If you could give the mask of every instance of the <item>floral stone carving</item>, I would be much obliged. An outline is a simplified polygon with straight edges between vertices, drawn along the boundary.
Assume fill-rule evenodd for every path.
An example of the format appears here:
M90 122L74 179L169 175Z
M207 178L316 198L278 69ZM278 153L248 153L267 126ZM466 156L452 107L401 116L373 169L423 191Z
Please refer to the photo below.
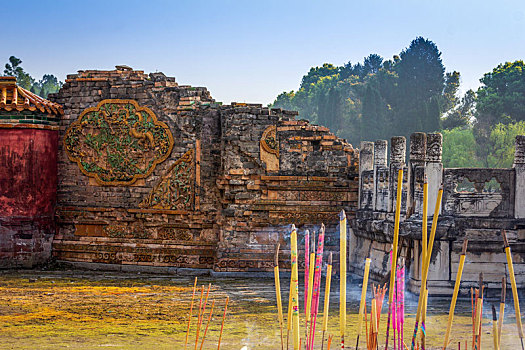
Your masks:
M272 172L279 171L279 142L277 136L277 129L275 125L271 125L266 128L263 133L260 140L260 158L266 165L266 170Z
M166 159L171 153L173 146L173 137L168 127L165 123L158 121L155 115L149 108L139 106L135 100L129 100L108 99L102 101L95 107L87 108L67 130L64 139L64 146L70 160L77 163L81 171L87 176L94 177L100 185L131 185L138 179L148 177L157 165Z
M158 184L154 188L148 196L138 205L143 208L178 210L191 210L193 205L194 183L194 149L188 151L171 166Z

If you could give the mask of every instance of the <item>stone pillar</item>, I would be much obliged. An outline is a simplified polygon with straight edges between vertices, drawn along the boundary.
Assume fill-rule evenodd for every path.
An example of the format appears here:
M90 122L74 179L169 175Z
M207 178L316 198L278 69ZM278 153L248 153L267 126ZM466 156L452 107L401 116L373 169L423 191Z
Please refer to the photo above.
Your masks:
M367 171L373 170L374 166L374 142L362 141L360 145L359 160L359 190L358 197L359 209L361 209L362 197L363 185L362 172Z
M388 212L395 212L395 206L397 186L397 177L399 169L404 168L405 164L406 152L406 138L402 136L395 136L391 138L390 168L389 191L389 203Z
M515 204L514 209L515 213L514 217L518 219L525 218L525 135L517 135L515 143L515 154L513 167L515 170L516 175L515 188Z
M427 160L425 171L428 183L428 216L433 216L438 191L443 181L442 148L443 136L439 133L432 133L427 135L426 162ZM441 204L440 214L442 210L442 206Z
M383 202L388 199L388 194L386 193L387 197L386 200L383 196L383 192L387 192L388 188L383 189L384 182L383 175L387 167L387 150L388 142L385 140L378 140L374 142L374 199L373 206L374 210L382 210L388 208L383 208Z
M423 189L423 185L425 173L425 163L427 143L427 135L424 133L419 132L411 134L410 143L409 164L407 177L409 182L408 187L408 197L407 210L412 213L419 213L422 211Z

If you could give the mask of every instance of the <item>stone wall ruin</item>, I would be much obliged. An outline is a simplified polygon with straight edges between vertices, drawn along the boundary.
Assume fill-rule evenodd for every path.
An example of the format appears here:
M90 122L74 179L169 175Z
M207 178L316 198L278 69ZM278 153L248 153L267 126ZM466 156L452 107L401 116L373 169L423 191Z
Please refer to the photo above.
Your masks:
M229 105L217 104L206 89L178 85L175 80L160 73L147 74L119 65L115 71L81 71L68 77L61 91L51 98L64 107L64 115L60 123L60 142L58 151L57 232L52 246L55 259L71 262L108 264L123 271L137 265L161 267L173 271L186 268L211 269L215 271L272 271L274 245L281 242L283 267L288 267L287 237L290 223L295 223L301 232L306 228L314 229L324 222L327 227L326 249L333 250L338 246L338 212L344 208L351 217L357 206L357 171L358 154L351 145L335 136L326 128L295 119L297 113L264 107L256 104L233 103Z

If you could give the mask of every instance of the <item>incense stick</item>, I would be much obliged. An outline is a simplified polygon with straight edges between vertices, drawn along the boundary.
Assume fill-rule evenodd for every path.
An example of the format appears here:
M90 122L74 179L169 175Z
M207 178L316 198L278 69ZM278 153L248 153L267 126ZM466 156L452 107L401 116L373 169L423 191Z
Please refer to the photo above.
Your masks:
M511 252L509 243L508 242L505 230L502 230L502 236L504 243L504 248L506 255L508 265L509 275L511 282L515 310L516 322L518 330L518 335L519 335L522 347L522 350L524 349L523 338L524 337L521 319L519 301L516 283Z
M496 310L494 305L492 305L492 310L493 328L493 340L494 350L499 350L498 339L498 328L497 321Z
M441 202L443 191L443 187L441 186L438 192L433 218L430 237L427 252L423 266L423 270L421 283L419 296L418 301L418 310L416 314L416 317L413 336L412 334L411 350L413 350L415 346L416 338L418 331L419 320L420 320L422 308L424 293L424 289L426 285L427 278L433 247L439 214Z
M393 243L393 250L391 266L390 272L389 297L388 301L389 309L388 313L386 335L385 350L389 349L388 348L389 335L390 321L392 309L392 305L394 286L394 282L396 271L397 261L397 257L399 234L399 227L402 195L403 169L401 168L398 172L397 185L396 204L395 221Z
M346 215L344 209L340 213L340 280L340 303L339 307L340 311L340 329L341 345L341 349L344 349L344 343L346 324L346 270L347 256L346 258L347 250L347 236L346 219Z
M196 348L198 343L199 329L200 328L199 325L201 321L202 304L203 298L204 289L204 285L202 285L201 290L200 300L199 305L199 311L197 325L196 337L195 344L195 350Z
M305 312L305 342L306 350L308 350L308 325L310 321L311 317L311 312L313 292L314 282L315 255L315 232L312 232L310 246L311 247L310 258L309 257L310 262L308 278L309 279L308 284L308 290L306 296L307 302Z
M292 278L292 285L291 292L292 298L292 320L293 338L293 342L294 350L299 350L300 346L299 325L299 311L298 288L298 271L297 248L297 233L295 225L292 225L291 240L291 256Z
M331 283L332 265L332 252L330 252L327 268L326 280L324 300L323 318L322 337L321 350L323 350L325 333L327 329L329 312L330 290Z
M319 232L317 253L315 263L314 279L313 288L312 304L311 309L311 318L310 335L307 341L307 349L313 349L313 346L315 338L315 333L316 323L318 312L320 294L322 262L324 246L324 242L325 228L324 224L322 224Z
M459 263L453 294L450 307L449 312L447 327L443 348L445 350L448 345L450 336L451 329L453 321L456 303L459 292L459 289L463 270L466 257L466 253L468 242L466 238L463 243L462 250Z
M498 346L500 346L501 342L502 324L504 316L505 307L506 291L506 280L505 275L502 279L502 288L500 300L499 318L498 323Z
M207 332L209 325L209 324L211 320L214 307L215 301L214 299L212 302L212 303L209 316L205 330L203 336L200 348L200 350L204 349L203 348L203 346Z
M283 323L284 323L281 297L281 293L280 282L278 256L279 252L280 244L277 244L275 249L274 262L274 275L275 281L276 295L278 311L278 317L280 329L281 350L284 350L283 329Z
M310 236L309 231L307 228L305 231L305 241L304 239L305 249L304 253L305 255L305 260L304 281L304 302L305 318L306 316L307 305L309 281L310 261Z
M186 335L184 350L186 350L189 336L190 326L191 319L193 306L194 304L195 290L196 292L197 277L195 277L195 279L193 289L191 304L188 316L188 323Z
M366 303L366 297L368 281L370 266L371 260L370 258L366 258L365 263L365 268L363 277L363 281L361 295L360 305L359 310L357 327L357 331L356 350L358 349L359 341L359 339L362 329L363 314L365 309Z
M222 337L223 329L224 326L227 309L228 304L229 300L229 296L227 296L227 297L224 310L223 317L222 321L221 326L220 334L218 342L218 348L216 349L220 350L221 341Z

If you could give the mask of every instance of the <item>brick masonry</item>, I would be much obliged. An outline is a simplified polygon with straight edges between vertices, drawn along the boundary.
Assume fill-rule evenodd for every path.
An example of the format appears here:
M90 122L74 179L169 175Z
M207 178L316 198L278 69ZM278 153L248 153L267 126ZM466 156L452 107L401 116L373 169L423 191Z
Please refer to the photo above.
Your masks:
M82 71L69 76L60 92L49 98L63 106L65 116L61 119L58 151L57 230L53 244L53 254L56 259L78 262L212 269L216 271L272 271L274 244L281 243L283 268L288 266L290 224L295 223L301 236L305 228L318 229L321 223L327 225L326 251L335 250L338 245L338 212L344 208L351 218L357 206L358 154L350 144L334 135L326 128L295 119L296 113L249 104L235 103L226 106L216 102L205 88L178 85L174 79L161 73L146 74L119 65L115 71Z

